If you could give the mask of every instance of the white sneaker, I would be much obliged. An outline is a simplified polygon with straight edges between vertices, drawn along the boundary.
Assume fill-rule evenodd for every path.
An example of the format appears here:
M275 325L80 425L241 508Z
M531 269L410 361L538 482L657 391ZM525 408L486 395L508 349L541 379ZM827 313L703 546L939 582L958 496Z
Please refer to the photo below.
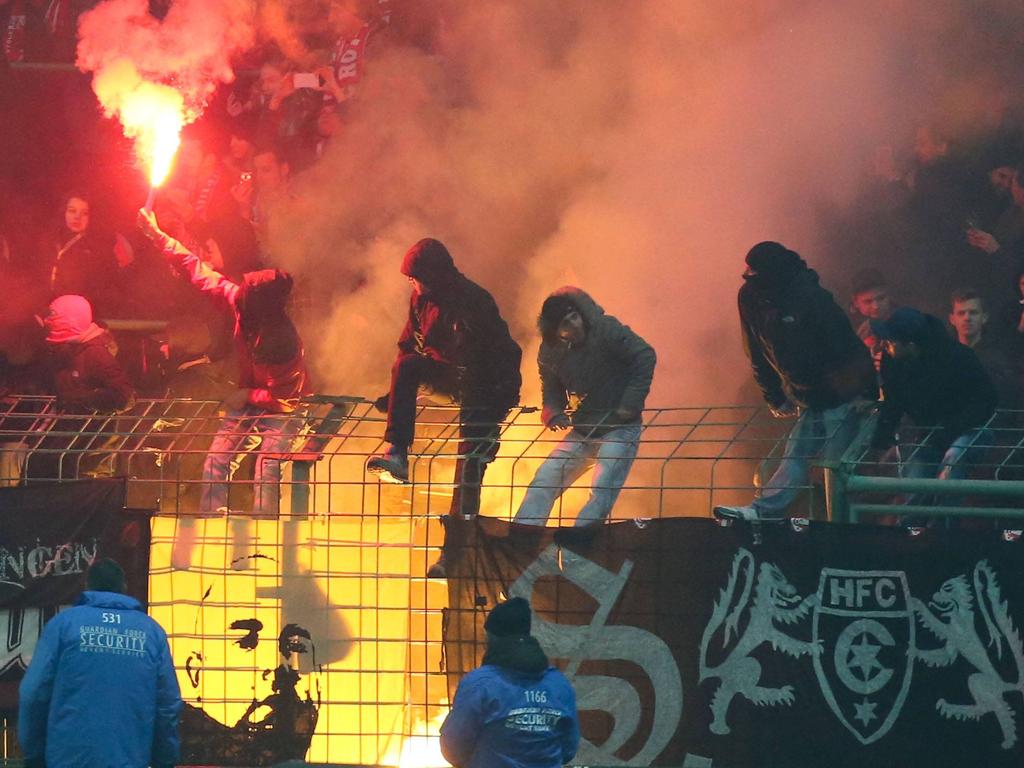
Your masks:
M753 505L743 505L741 506L716 506L713 510L713 514L716 518L726 520L739 520L773 522L778 522L786 519L785 516L771 517L762 516Z

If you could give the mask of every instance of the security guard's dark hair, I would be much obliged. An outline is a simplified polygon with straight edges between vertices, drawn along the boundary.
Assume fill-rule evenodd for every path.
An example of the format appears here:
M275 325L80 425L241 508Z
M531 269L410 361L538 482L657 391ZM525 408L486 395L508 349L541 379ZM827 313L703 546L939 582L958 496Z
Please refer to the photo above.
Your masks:
M86 580L88 590L123 593L125 588L125 578L123 569L117 562L109 558L104 558L93 563L87 571Z

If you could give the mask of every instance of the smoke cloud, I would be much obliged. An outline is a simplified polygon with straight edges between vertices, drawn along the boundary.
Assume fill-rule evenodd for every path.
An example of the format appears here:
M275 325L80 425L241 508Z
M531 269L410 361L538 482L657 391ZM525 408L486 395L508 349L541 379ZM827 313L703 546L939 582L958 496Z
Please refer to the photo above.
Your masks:
M344 131L317 165L295 180L296 198L271 218L270 257L326 297L328 310L305 324L304 336L323 391L375 395L385 384L407 305L408 286L397 270L403 252L418 239L429 235L445 241L463 271L493 293L524 349L524 402L537 401L535 316L545 295L565 283L576 284L651 342L660 354L651 405L722 403L750 397L748 367L736 329L735 295L746 249L762 239L777 239L802 253L844 303L847 278L858 265L830 263L826 213L850 206L862 188L874 147L884 143L907 146L914 125L938 117L965 139L982 130L1020 67L1022 24L1015 1L1000 0L980 5L966 0L867 0L858 4L780 0L752 5L740 0L491 0L480 4L445 0L395 0L392 26L370 42L365 76L348 111ZM330 5L356 12L366 9L351 0L216 0L176 0L162 23L145 14L145 0L108 0L82 18L79 66L95 73L99 92L105 82L173 86L190 116L200 109L216 83L232 79L229 57L253 41L253 24L297 59L314 61L312 37L324 38ZM107 110L115 110L117 98L99 94Z
M167 132L174 147L179 129L198 118L219 84L233 81L232 56L254 45L253 5L249 0L175 0L162 22L149 14L147 0L106 0L80 17L77 65L83 72L93 73L93 89L107 116L119 118L128 136L140 140L140 154L150 159L159 150L157 145L168 142Z
M369 394L384 386L406 308L407 286L397 270L403 251L422 236L444 240L465 273L493 292L524 348L525 401L537 400L534 318L545 295L565 283L576 284L655 345L660 357L651 403L660 405L734 401L750 377L736 330L735 299L745 251L761 239L781 240L829 274L850 274L857 265L823 264L830 232L819 230L820 212L849 205L861 187L870 154L879 143L903 141L914 124L972 82L998 83L1003 77L998 55L1019 28L1009 3L988 8L980 22L973 3L911 1L832 4L782 0L753 7L743 2L495 0L487 3L435 3L442 20L432 51L381 41L368 57L368 72L341 139L297 185L299 199L272 222L270 246L275 259L321 284L338 275L331 313L305 332L327 390ZM1002 36L964 34L980 24L990 31L1002 23ZM958 100L958 109L977 116L977 108ZM843 303L846 282L831 287Z

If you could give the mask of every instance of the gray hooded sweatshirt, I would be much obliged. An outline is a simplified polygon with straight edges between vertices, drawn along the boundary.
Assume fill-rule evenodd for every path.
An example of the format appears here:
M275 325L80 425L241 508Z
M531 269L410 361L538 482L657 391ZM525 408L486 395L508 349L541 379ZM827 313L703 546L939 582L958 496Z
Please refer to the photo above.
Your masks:
M617 426L640 423L640 414L650 389L656 362L656 352L644 339L614 317L607 314L584 290L567 285L552 293L568 298L579 311L586 326L586 339L579 344L545 340L540 347L538 363L543 393L543 420L546 425L569 406L570 399L577 404L571 418L574 428L585 436L599 437ZM616 417L615 411L620 408L632 410L637 415L625 422ZM554 334L541 318L540 329L546 340Z

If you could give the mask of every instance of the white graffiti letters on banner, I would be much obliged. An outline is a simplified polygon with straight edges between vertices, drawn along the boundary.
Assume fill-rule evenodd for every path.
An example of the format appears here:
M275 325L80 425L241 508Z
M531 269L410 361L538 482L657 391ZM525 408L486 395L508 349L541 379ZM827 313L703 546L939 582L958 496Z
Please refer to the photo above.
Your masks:
M947 666L960 656L977 670L967 678L967 688L973 700L968 704L954 704L940 698L936 704L937 711L945 718L976 721L987 715L994 715L1001 729L1003 749L1011 749L1018 741L1014 715L1005 694L1024 691L1024 653L1020 637L1011 620L994 572L986 561L980 561L974 569L973 590L964 574L946 581L927 606L917 599L912 602L914 612L924 628L944 644L941 648L930 650L917 649L914 656L929 666ZM1004 642L1006 655L1011 658L1016 674L1015 680L1008 681L997 671L992 656L1001 661L1004 657ZM976 628L974 603L983 617L987 640L980 639Z
M716 601L711 619L703 634L700 652L700 681L718 679L719 684L713 695L711 707L713 719L709 729L714 733L722 735L730 733L727 717L730 704L735 696L740 695L759 706L791 705L796 699L791 685L774 688L760 686L761 664L749 654L759 646L766 643L794 657L819 653L819 648L812 643L799 640L780 630L776 623L792 625L806 617L815 602L815 595L802 599L777 566L764 562L757 570L753 556L748 550L741 549L734 559L729 582ZM722 650L729 649L723 661L713 665L709 662L709 652L712 639L720 630L722 637ZM745 630L740 635L737 628L745 611L748 619Z
M1008 751L1018 743L1015 706L1024 690L1024 648L993 569L985 559L974 566L973 580L962 574L946 580L927 604L912 596L904 571L821 569L817 592L803 599L774 563L757 564L751 552L741 548L733 559L728 582L716 602L703 635L700 652L700 681L719 680L711 700L711 733L729 734L728 709L737 694L758 706L794 704L798 694L790 684L771 689L760 685L762 663L749 655L762 644L794 657L811 656L820 692L839 721L864 746L880 740L893 728L910 694L915 661L931 669L952 668L958 660L970 666L963 700L954 702L940 697L934 707L940 717L971 724L992 716L1001 730L1001 748ZM811 641L807 643L781 631L779 625L795 625L812 613ZM708 659L716 654L725 660L712 664Z
M906 650L915 646L914 627L905 573L896 571L851 571L825 568L821 572L813 621L813 638L826 649L814 658L814 667L822 693L836 717L863 744L870 744L888 732L898 717L909 691L912 669Z
M30 662L45 623L44 611L40 608L25 608L23 609L0 609L0 674L12 669L26 670Z
M583 739L576 760L589 764L641 766L649 765L667 746L676 732L682 715L683 691L680 672L670 649L658 636L640 628L606 623L632 571L633 563L627 560L616 574L568 550L563 550L560 569L557 545L552 545L543 551L510 588L509 597L518 596L531 601L536 582L543 577L557 576L567 579L594 598L598 606L589 624L568 625L545 621L535 614L532 631L549 656L570 659L564 673L575 685L578 709L607 712L615 722L611 735L599 746ZM641 700L640 694L628 680L616 677L578 674L579 665L586 660L628 661L640 668L649 679L654 692L653 707ZM653 719L647 739L637 753L624 760L614 754L638 732L640 711L645 708L653 710Z

